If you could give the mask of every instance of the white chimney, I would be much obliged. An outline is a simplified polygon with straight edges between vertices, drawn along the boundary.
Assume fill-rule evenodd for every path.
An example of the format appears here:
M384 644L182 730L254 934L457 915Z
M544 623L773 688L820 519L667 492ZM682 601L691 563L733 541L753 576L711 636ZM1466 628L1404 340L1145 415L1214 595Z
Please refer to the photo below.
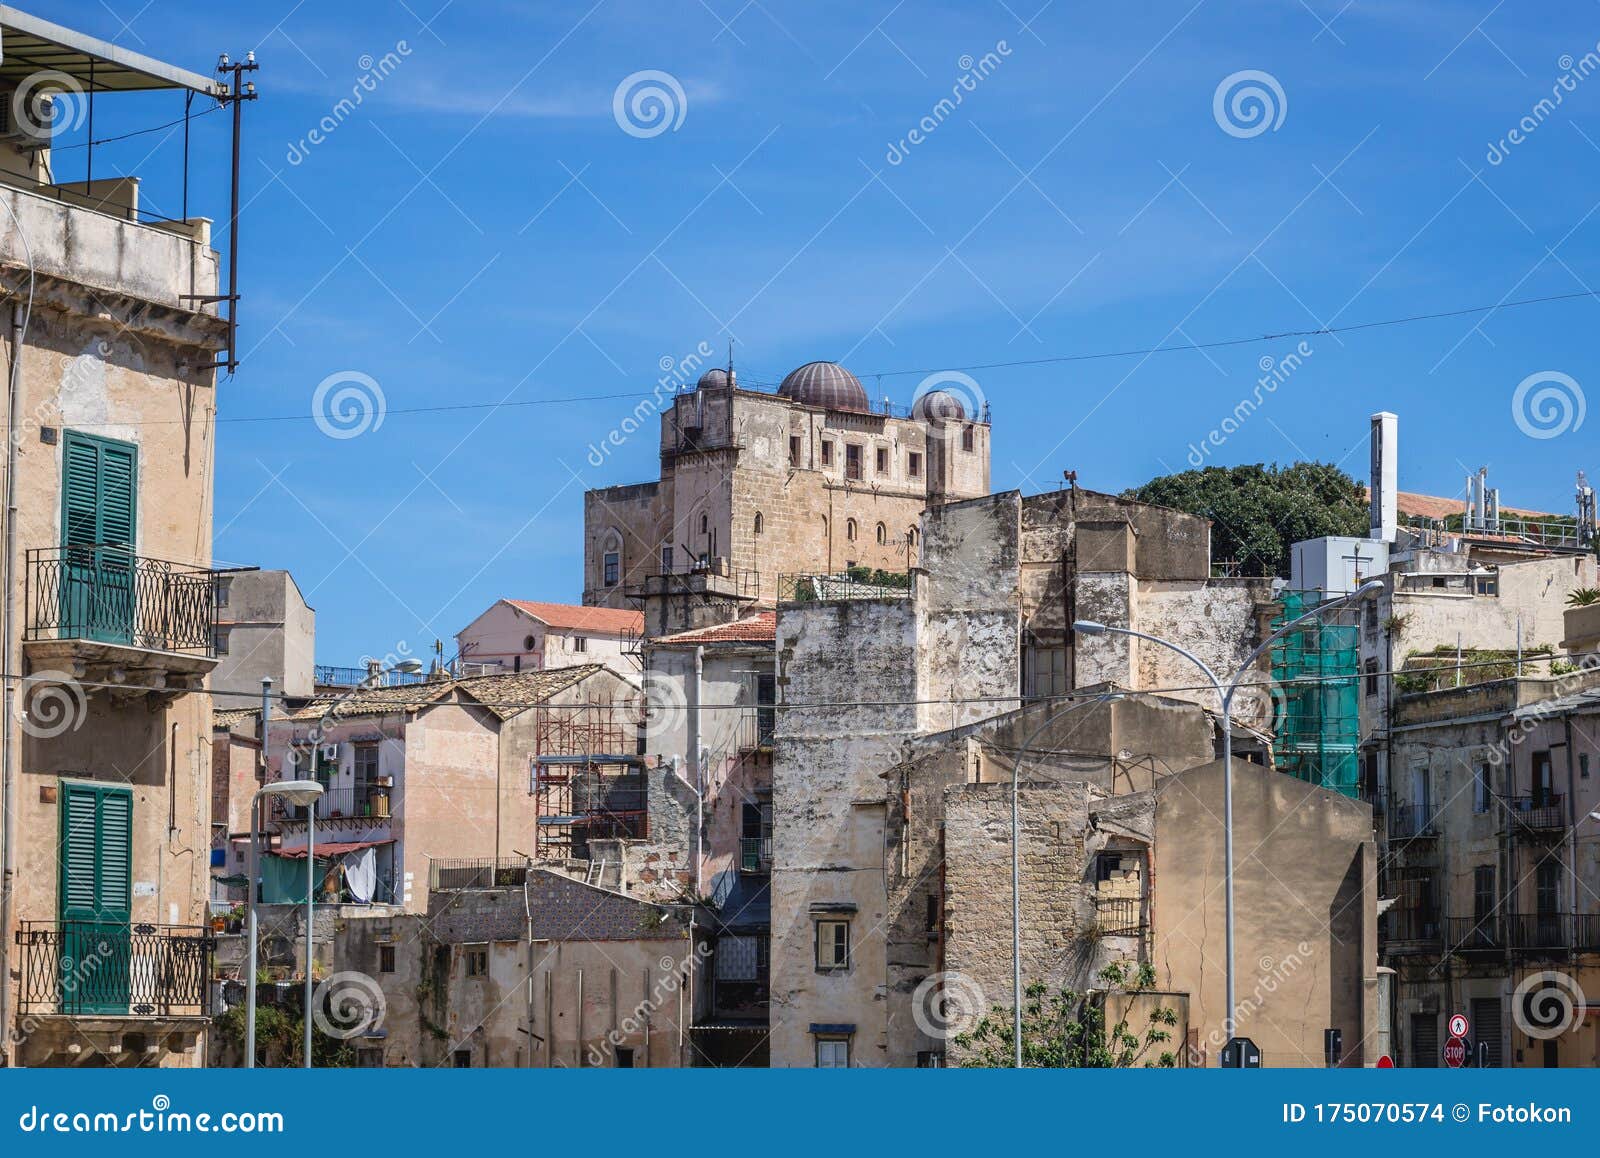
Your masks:
M1370 538L1393 544L1397 533L1397 491L1398 419L1395 413L1379 412L1371 416L1370 451Z

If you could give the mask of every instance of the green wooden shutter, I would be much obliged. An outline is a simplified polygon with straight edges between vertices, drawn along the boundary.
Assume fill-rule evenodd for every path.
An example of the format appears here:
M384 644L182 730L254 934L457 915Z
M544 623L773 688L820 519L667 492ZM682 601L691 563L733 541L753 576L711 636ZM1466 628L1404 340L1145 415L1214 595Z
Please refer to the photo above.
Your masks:
M125 1013L129 1010L132 979L131 898L132 799L130 789L116 786L61 784L60 897L59 999L61 1012L111 1014Z
M95 442L70 431L66 435L63 454L63 547L89 546L98 542L99 473L99 449Z
M60 915L63 920L91 920L96 914L98 905L97 858L99 792L92 787L64 785L62 789L61 888Z
M127 546L131 550L135 544L136 451L132 445L106 442L102 445L100 458L99 543Z

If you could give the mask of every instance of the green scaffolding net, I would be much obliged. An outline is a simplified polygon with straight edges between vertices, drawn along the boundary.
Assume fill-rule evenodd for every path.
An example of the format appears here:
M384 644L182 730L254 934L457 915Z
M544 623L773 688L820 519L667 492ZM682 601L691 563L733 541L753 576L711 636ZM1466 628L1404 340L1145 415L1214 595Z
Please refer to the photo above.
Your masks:
M1351 612L1341 610L1288 633L1271 648L1274 712L1274 758L1279 771L1354 798L1358 795L1359 695L1360 667L1358 625L1350 620ZM1324 598L1320 590L1283 592L1281 612L1273 623L1274 630L1316 607Z

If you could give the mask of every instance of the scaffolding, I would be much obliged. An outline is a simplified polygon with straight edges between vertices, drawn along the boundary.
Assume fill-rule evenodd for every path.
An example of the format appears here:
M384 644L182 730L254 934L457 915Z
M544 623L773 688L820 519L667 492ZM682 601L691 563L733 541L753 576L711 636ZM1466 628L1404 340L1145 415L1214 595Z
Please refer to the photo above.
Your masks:
M1359 794L1358 750L1360 733L1359 706L1360 657L1358 624L1348 621L1353 612L1346 610L1336 614L1347 622L1315 620L1289 633L1273 645L1271 655L1275 723L1274 758L1279 771L1356 799ZM1272 624L1275 629L1316 607L1323 599L1322 591L1284 591L1281 611Z
M637 753L636 723L627 705L598 698L586 704L541 707L537 709L531 776L536 818L535 860L590 860L589 841L612 839L647 839L649 830L645 758Z

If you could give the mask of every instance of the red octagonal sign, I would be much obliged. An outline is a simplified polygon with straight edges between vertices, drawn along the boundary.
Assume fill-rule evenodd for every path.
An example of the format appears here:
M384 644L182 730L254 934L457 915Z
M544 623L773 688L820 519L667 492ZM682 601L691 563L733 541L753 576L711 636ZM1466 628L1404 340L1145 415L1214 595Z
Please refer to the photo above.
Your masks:
M1467 1053L1466 1042L1461 1037L1450 1037L1443 1047L1443 1057L1448 1066L1455 1068L1461 1067L1465 1062Z

